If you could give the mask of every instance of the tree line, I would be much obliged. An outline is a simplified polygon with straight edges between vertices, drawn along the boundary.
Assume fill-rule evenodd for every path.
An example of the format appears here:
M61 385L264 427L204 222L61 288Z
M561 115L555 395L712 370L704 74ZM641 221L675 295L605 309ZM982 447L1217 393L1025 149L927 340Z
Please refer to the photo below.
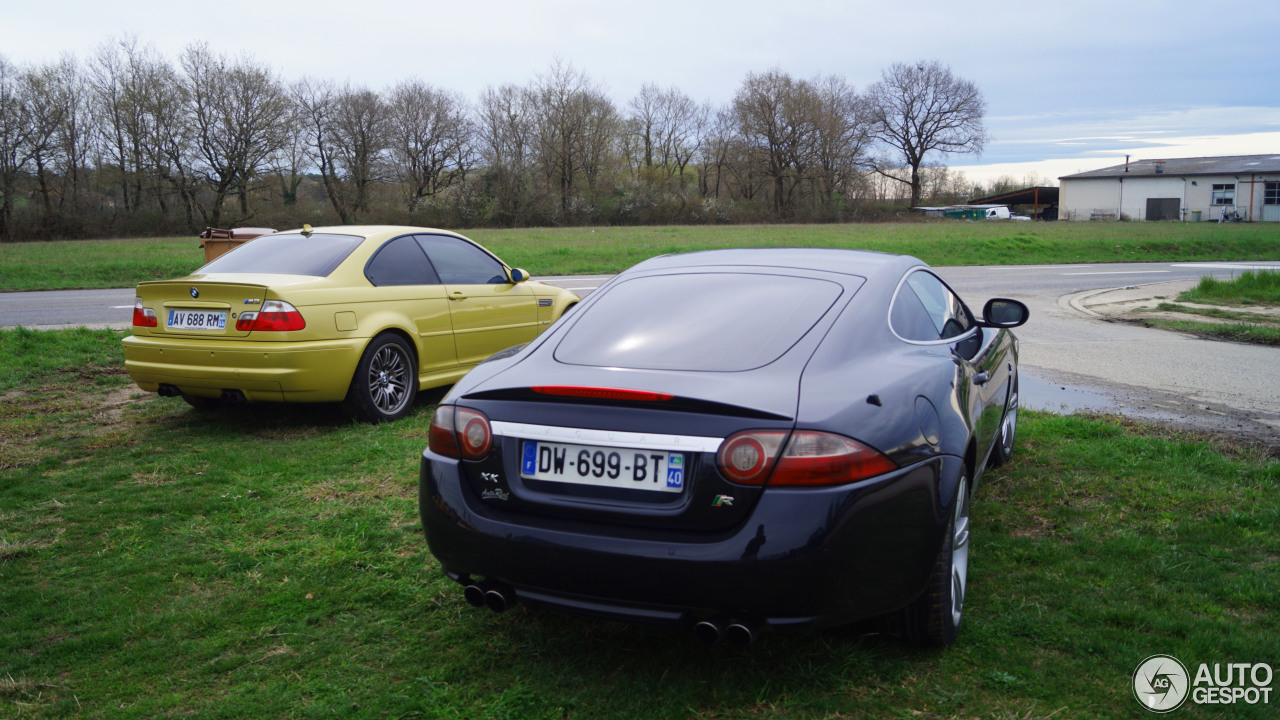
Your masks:
M528 83L487 87L474 100L414 77L383 90L313 78L287 82L253 57L220 55L204 43L188 46L173 63L132 37L105 42L84 61L69 56L52 63L18 66L0 56L0 240L186 233L208 226L397 223L458 227L604 224L848 221L902 209L902 203L957 202L986 191L940 163L949 154L980 152L987 140L981 90L937 61L892 64L861 93L839 74L800 80L779 69L747 74L727 104L699 103L679 88L648 84L620 107L597 79L558 59Z

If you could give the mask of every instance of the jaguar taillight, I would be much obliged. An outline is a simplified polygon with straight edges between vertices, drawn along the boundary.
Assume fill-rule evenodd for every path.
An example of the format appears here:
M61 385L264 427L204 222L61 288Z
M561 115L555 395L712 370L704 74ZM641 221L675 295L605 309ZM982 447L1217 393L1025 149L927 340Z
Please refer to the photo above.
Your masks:
M429 430L429 447L432 452L448 457L475 460L483 459L491 452L493 439L491 426L488 417L476 410L449 405L440 405L433 415Z
M780 430L763 430L737 433L726 440L719 449L717 459L720 470L725 477L735 482L756 485L763 484L775 462L788 433Z
M752 485L761 485L767 482L770 487L830 486L859 481L896 469L897 465L882 453L854 439L833 433L803 430L791 433L775 430L737 432L723 443L717 455L717 462L722 474L731 481Z

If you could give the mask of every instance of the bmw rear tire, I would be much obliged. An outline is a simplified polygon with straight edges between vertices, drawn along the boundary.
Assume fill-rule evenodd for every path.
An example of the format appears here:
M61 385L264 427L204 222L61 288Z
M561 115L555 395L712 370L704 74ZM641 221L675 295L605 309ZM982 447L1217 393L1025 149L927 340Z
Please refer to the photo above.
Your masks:
M397 335L388 333L375 337L365 350L355 372L344 403L350 413L358 419L373 423L395 420L405 416L411 409L416 395L418 376L414 353L408 342Z

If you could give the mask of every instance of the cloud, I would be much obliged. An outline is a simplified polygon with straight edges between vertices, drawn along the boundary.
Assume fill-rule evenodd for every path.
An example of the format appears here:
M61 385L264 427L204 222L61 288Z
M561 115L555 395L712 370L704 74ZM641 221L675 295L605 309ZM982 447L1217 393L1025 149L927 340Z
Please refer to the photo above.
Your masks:
M984 184L1003 176L1021 179L1034 175L1041 179L1054 180L1065 175L1094 170L1123 163L1127 154L1136 160L1280 153L1280 130L1266 132L1170 137L1141 144L1120 144L1105 148L1090 142L1088 149L1071 156L1015 162L968 164L951 164L950 168L964 173L968 180Z

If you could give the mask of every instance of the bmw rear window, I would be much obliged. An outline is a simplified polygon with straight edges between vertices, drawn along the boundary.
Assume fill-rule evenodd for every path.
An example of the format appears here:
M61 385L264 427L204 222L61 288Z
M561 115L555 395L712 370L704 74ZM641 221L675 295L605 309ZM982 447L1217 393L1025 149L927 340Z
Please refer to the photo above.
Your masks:
M265 236L254 239L221 256L199 269L197 273L255 273L301 275L324 277L333 272L364 239L358 236L314 233L310 237L295 233Z
M636 369L727 372L754 369L777 360L815 325L841 295L842 285L827 280L758 273L693 273L634 278L611 286L576 319L556 348L555 358L565 364Z

